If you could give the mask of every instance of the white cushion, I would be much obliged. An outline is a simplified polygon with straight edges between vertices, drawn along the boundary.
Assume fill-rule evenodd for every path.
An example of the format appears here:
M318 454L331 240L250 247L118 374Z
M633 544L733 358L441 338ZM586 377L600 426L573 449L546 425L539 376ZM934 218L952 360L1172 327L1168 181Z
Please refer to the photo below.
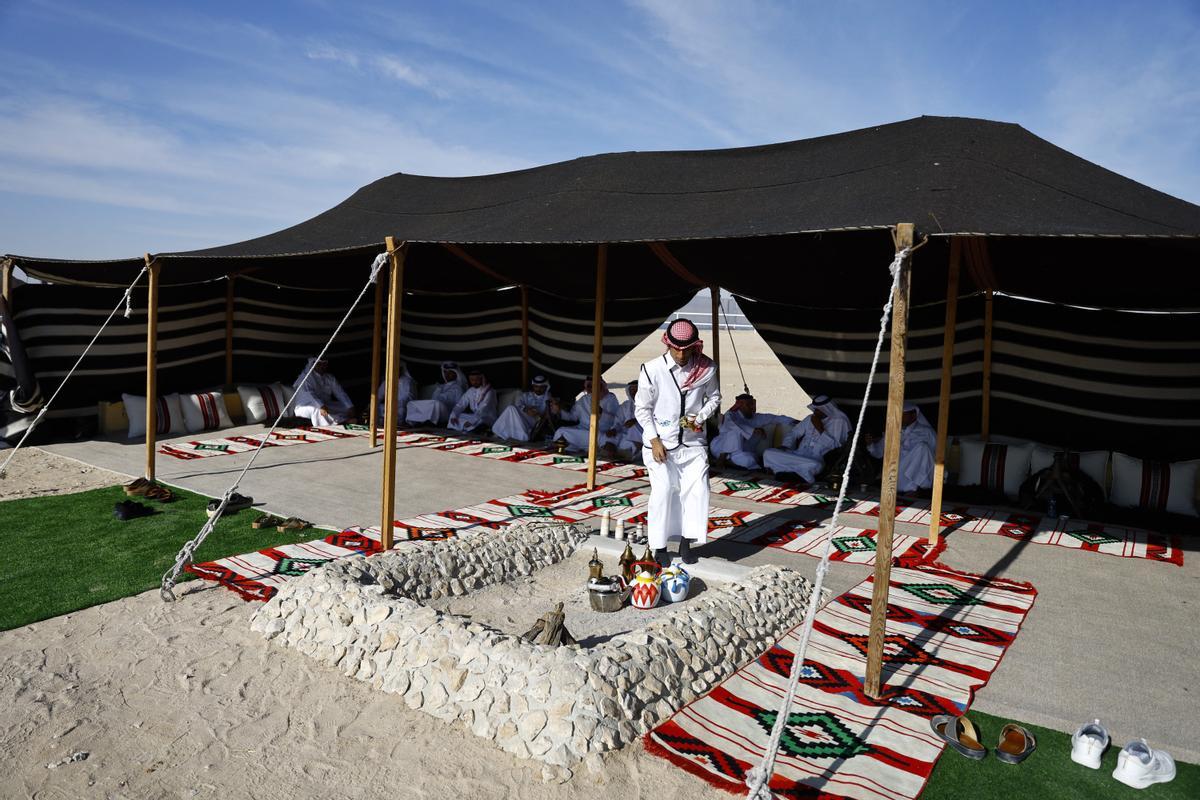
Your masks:
M157 435L166 435L185 433L185 422L178 394L169 394L158 399L156 422ZM131 439L146 437L146 400L144 396L121 394L129 424L127 437Z
M232 426L221 390L187 394L180 394L180 398L187 432L194 433Z
M1172 463L1140 460L1114 451L1113 456L1113 485L1110 499L1116 505L1126 507L1198 516L1194 493L1197 468L1200 464L1197 460Z
M988 443L976 440L961 440L961 455L958 484L966 486L976 485L1014 497L1018 494L1020 486L1028 476L1033 444L1020 445L1012 444Z
M1031 457L1030 474L1036 473L1053 465L1054 455L1058 452L1066 452L1068 464L1076 468L1095 481L1107 495L1107 467L1109 455L1109 451L1093 451L1077 452L1036 444L1033 449Z
M246 417L247 423L261 423L265 421L273 421L278 417L290 399L281 384L275 383L268 385L238 385L237 389Z

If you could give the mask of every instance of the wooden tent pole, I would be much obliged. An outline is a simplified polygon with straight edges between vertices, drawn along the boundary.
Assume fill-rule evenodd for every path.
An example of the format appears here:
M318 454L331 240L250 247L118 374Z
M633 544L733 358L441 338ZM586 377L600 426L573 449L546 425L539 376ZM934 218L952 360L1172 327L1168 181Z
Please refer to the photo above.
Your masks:
M378 445L378 390L380 378L380 342L385 300L385 287L383 279L380 275L376 281L373 319L370 390L369 426L371 449Z
M146 419L146 459L145 476L147 480L154 481L156 467L157 397L157 336L160 263L147 252L144 257L149 273L147 312Z
M599 388L600 384L603 342L603 327L606 284L607 244L600 244L597 251L595 315L593 354L591 404L587 474L587 486L589 490L594 489L596 484L596 466L598 445L600 410L599 406L600 400Z
M395 495L397 412L400 353L400 341L403 274L407 243L403 243L397 248L394 238L389 236L386 241L390 264L388 318L388 344L385 363L385 390L382 504L381 513L381 548L386 551L392 548Z
M530 383L529 342L529 299L527 286L523 285L519 288L521 292L521 323L522 373L521 385L522 391L526 391Z
M710 286L711 304L711 328L712 334L711 357L716 365L716 369L719 388L720 384L720 345L719 341L720 329L720 286L714 283Z
M993 326L993 289L985 289L984 345L983 360L981 426L981 437L984 442L988 441L990 433L990 403L992 360Z
M0 264L0 295L9 307L11 312L12 305L13 275L14 265L10 259L5 259Z
M961 241L959 237L952 237L948 273L942 368L937 425L937 438L934 461L929 538L930 544L936 544L939 538L944 481L944 476L951 388L953 356L956 332L957 302L961 257Z
M229 275L227 279L225 318L225 387L227 391L233 388L233 351L234 329L234 294L235 276Z
M888 395L880 507L879 531L876 539L875 568L868 645L868 655L864 690L867 695L878 699L881 695L881 681L888 592L889 587L896 503L901 426L905 384L905 360L909 296L911 281L911 256L901 264L901 274L893 299ZM896 250L913 246L914 225L909 223L897 224L896 237Z

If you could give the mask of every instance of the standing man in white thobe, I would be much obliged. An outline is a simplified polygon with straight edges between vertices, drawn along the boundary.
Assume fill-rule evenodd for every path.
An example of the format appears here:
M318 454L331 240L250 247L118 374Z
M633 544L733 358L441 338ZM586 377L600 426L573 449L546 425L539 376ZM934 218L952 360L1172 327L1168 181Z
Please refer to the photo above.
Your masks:
M823 469L825 456L845 443L851 430L850 419L827 395L818 395L808 407L813 413L795 425L784 438L781 448L767 449L763 455L763 465L774 473L793 473L806 483L812 483Z
M933 487L934 455L937 438L936 431L914 403L905 403L902 421L897 489L902 494ZM879 459L883 458L884 439L870 434L865 434L870 455Z
M497 418L497 394L482 371L472 370L469 374L469 382L470 386L451 410L448 427L462 432L470 432L485 426L490 426Z
M626 400L619 406L618 421L619 439L616 445L617 452L623 457L635 460L640 454L643 444L643 429L636 419L635 410L635 398L638 387L637 380L629 382L626 386Z
M441 368L443 382L437 386L431 399L421 400L411 400L408 404L406 420L409 425L427 424L443 425L449 417L450 410L454 408L468 387L466 376L462 372L457 362L447 361L442 363Z
M643 456L651 486L648 514L649 542L659 563L666 566L669 561L667 546L670 539L680 538L679 554L684 563L694 563L690 544L702 544L707 540L709 500L708 465L705 423L720 407L720 387L715 363L705 355L697 327L690 320L680 319L670 324L662 337L668 352L642 365L635 402L635 416L644 431Z
M588 451L591 411L591 394L592 388L591 377L584 379L584 392L576 402L571 411L561 410L561 420L574 422L574 426L558 428L553 439L563 441L571 450L583 452ZM601 378L599 390L598 448L606 448L611 451L617 444L617 422L619 411L619 403L608 387L605 381Z
M534 429L547 413L550 385L544 376L538 374L531 382L529 391L524 392L514 404L505 408L492 426L493 433L505 439L516 441L529 441Z
M397 421L403 424L406 419L408 405L417 395L417 385L408 370L405 362L400 361L400 375L398 381L397 404ZM379 385L378 392L378 419L383 420L385 414L386 396L386 380Z
M768 426L783 424L793 425L797 421L789 416L758 413L755 398L749 393L738 395L734 404L723 415L719 433L710 444L710 453L718 459L723 459L743 469L756 470L762 467L758 451L762 446Z
M310 420L310 424L318 426L338 424L353 420L356 416L354 406L334 375L328 372L328 360L322 359L310 358L297 378L293 388L295 393L291 402L294 415ZM305 376L311 367L312 372L305 381Z

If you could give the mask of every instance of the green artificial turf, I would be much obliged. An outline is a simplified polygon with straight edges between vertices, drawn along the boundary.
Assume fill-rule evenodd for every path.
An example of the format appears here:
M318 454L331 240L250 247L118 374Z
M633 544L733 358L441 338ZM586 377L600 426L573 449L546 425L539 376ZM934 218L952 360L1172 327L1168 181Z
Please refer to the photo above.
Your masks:
M1177 777L1167 784L1155 784L1144 790L1133 789L1111 778L1119 751L1126 742L1113 742L1104 755L1100 769L1092 770L1070 761L1071 735L1032 725L1023 725L1036 737L1038 748L1023 762L1014 766L995 759L994 752L1003 725L1010 721L973 711L967 714L981 731L981 742L990 749L984 761L973 761L948 748L940 758L920 800L1090 800L1139 797L1154 800L1193 800L1200 797L1200 766L1177 762ZM1150 747L1162 747L1163 743L1150 741Z
M183 545L197 534L207 518L205 510L209 498L176 489L174 501L165 504L125 495L120 485L73 494L3 501L0 507L0 630L6 630L132 595L157 587ZM262 513L249 509L222 518L195 555L198 563L278 545L317 538L321 532L310 530L289 533L253 529L250 523ZM113 518L113 505L128 498L154 508L155 515L122 522ZM180 580L194 579L185 573Z

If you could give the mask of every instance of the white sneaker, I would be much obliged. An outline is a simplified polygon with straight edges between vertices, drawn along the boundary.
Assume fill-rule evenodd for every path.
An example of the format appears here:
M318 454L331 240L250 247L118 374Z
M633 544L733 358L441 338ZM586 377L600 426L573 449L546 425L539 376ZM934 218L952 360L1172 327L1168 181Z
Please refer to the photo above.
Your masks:
M1093 723L1088 723L1079 727L1072 736L1071 761L1093 769L1099 769L1101 765L1101 758L1110 741L1110 736L1097 718Z
M1113 778L1133 788L1141 789L1155 783L1169 782L1175 777L1176 768L1172 757L1165 751L1151 749L1143 738L1126 745L1119 754L1117 766L1113 773Z

